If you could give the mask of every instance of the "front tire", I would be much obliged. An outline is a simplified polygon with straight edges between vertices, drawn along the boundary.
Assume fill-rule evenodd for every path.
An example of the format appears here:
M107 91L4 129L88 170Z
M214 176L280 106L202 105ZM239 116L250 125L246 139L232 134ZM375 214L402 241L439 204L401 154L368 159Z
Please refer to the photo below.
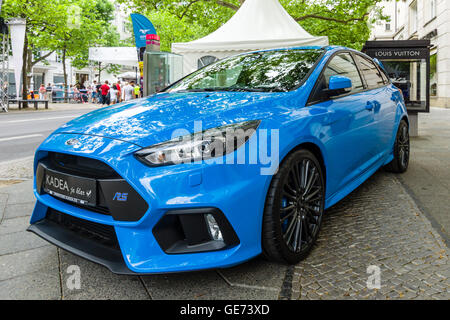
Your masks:
M410 147L409 126L405 120L401 120L397 134L395 143L394 148L394 158L389 164L385 166L385 169L390 172L397 173L403 173L407 171L409 164L410 151Z
M307 150L298 150L290 155L282 164L277 174L274 176L267 195L263 220L262 241L263 253L268 259L284 263L295 264L306 258L313 246L318 236L322 221L325 196L325 184L321 166L314 154Z

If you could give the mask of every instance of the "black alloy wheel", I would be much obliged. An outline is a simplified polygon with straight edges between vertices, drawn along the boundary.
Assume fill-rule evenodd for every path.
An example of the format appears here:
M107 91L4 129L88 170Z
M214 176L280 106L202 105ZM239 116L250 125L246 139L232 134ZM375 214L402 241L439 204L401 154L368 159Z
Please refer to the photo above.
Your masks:
M320 164L314 154L307 150L298 150L290 155L283 163L278 172L274 177L267 196L264 215L262 241L264 254L270 259L291 264L297 263L306 257L312 248L318 236L323 217L325 194L324 178Z
M407 171L409 165L410 153L410 143L409 128L407 122L404 120L402 120L399 126L394 147L394 159L387 165L385 167L386 170L391 172L398 173L403 173Z

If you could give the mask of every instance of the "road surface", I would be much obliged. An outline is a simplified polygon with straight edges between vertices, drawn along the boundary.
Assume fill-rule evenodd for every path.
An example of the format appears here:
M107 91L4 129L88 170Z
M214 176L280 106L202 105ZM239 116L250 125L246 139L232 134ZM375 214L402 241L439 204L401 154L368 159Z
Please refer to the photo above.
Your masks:
M80 110L65 110L61 111L31 112L0 113L0 163L29 157L33 156L36 149L45 138L56 129L63 124L75 118L92 110L93 109L82 109Z

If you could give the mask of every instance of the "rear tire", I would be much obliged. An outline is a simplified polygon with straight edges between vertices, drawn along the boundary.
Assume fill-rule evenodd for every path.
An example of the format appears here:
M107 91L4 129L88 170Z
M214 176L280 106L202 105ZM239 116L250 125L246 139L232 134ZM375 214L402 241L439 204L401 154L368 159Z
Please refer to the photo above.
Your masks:
M278 172L273 178L267 195L263 219L262 242L263 254L270 260L291 264L295 264L306 258L313 246L318 236L323 217L325 193L325 184L321 166L314 154L307 150L298 150L290 155L283 162Z
M405 120L401 120L398 131L396 137L394 148L394 158L389 164L385 166L385 170L395 173L403 173L407 171L409 165L410 149L409 126Z

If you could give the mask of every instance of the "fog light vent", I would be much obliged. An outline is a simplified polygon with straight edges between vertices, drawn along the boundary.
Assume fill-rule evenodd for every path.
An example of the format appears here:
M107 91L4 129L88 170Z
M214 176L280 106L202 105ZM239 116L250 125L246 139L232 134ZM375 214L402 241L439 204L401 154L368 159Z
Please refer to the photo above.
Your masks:
M207 252L223 250L236 246L240 243L239 238L230 223L222 212L216 208L189 208L187 209L179 209L167 211L153 229L153 234L158 243L163 251L168 254L181 254Z
M223 236L219 226L212 214L207 214L206 217L206 219L208 227L209 232L213 240L216 240L223 241Z

